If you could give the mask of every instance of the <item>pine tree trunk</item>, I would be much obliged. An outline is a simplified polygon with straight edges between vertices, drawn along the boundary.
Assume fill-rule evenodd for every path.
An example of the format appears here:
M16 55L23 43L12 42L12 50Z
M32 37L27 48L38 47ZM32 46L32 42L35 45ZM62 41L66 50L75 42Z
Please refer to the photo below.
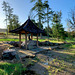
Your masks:
M59 41L59 37L57 37L58 42Z
M48 40L49 42L49 21L48 14L47 15L47 24L48 28L47 32ZM47 14L48 12L49 14L48 6L47 9Z
M39 5L38 6L38 13L39 23L39 27L41 30L41 22L40 13L40 9ZM40 36L42 39L42 34L40 32ZM39 3L39 0L38 0L38 5Z
M6 32L7 34L6 34L8 38L8 32L7 20L7 10L6 13Z

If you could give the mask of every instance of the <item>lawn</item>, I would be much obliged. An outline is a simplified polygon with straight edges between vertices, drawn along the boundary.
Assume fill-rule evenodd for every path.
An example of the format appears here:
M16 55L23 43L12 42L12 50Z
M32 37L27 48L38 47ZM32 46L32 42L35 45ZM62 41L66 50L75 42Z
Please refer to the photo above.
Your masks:
M55 43L59 43L63 41L59 40L61 41L58 41L55 39L50 40L52 39L45 39L47 38L41 39L40 38L38 39L40 42L49 41ZM13 38L9 39L11 38L6 38L4 39L0 39L0 41L19 41L19 39L15 38L17 39ZM70 42L75 42L75 39L70 39L72 40L66 39L67 40L63 40L69 43ZM21 41L24 41L26 39L21 39ZM32 40L37 40L35 38Z
M0 62L0 75L20 75L22 71L25 71L27 69L23 67L23 64L19 63L12 63L4 62Z

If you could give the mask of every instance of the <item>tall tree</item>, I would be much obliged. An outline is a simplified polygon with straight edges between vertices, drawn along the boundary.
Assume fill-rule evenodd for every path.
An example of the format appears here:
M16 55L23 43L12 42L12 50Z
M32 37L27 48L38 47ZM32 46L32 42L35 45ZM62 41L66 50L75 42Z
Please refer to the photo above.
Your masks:
M44 13L42 0L31 0L31 2L35 2L35 3L32 9L30 10L32 11L36 11L36 15L34 16L38 16L39 26L40 30L41 28L41 26ZM42 34L39 35L42 37Z
M48 3L48 0L45 0L44 3L44 9L46 9L45 15L46 19L45 19L47 23L47 26L49 26L49 21L51 20L53 12Z
M67 25L67 32L68 38L72 39L71 38L71 29L70 22L67 20L66 19Z
M3 5L2 9L3 7L3 11L5 11L5 12L6 20L5 18L6 24L6 28L7 26L7 15L8 7L8 3L4 1L3 2L2 6ZM6 33L7 31L7 36L8 34L8 27Z
M52 30L50 26L49 27L45 27L45 29L44 29L46 33L46 35L49 36L47 37L52 36Z
M61 23L61 15L62 15L61 11L59 12L55 12L55 13L52 20L52 27L53 35L55 38L56 36L59 42L59 37L63 39L64 39L64 29L62 24Z
M35 4L34 5L33 8L31 9L31 11L36 11L36 15L34 15L34 17L38 16L38 21L39 21L39 28L41 28L40 24L41 24L41 20L43 19L43 13L45 12L43 11L43 3L42 3L42 0L31 0L31 2L35 2ZM35 1L36 1L36 2Z
M12 29L12 24L13 12L13 7L12 9L9 5L8 7L8 16L7 14L8 18L9 24Z
M39 27L39 23L37 22L33 19L32 18L32 22L38 27ZM43 30L43 25L42 24L40 25Z
M13 23L13 29L14 29L20 26L19 19L17 15L13 15L13 19L12 17Z
M53 12L50 7L48 3L48 0L45 0L44 3L44 8L46 9L45 12L46 10L45 14L45 18L46 16L45 22L47 22L47 28L46 26L47 32L48 38L49 36L50 31L49 33L50 29L49 31L50 28L51 30L50 25L49 23L52 17Z
M13 8L11 8L11 7L7 2L3 1L3 8L2 6L3 10L4 12L5 10L6 19L7 31L12 30L20 26L20 25L19 21L18 16L13 14ZM7 23L8 20L8 25Z
M15 30L14 29L20 26L19 20L17 15L13 15L11 19L12 21L12 25L8 24L10 25L8 25L9 31L11 30Z
M69 14L69 17L68 22L70 23L71 27L72 30L75 31L75 7L73 10L72 8Z

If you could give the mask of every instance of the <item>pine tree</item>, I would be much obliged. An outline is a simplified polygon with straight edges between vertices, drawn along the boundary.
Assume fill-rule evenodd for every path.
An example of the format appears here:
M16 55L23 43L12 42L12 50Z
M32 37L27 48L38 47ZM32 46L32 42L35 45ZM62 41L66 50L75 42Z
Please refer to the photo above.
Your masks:
M2 6L3 10L4 12L5 10L5 15L6 17L5 22L6 20L6 25L7 31L6 30L7 34L8 37L8 33L7 22L7 16L8 4L7 2L3 1L3 5L2 3L3 7Z
M42 3L42 0L31 0L31 2L35 2L34 6L33 6L33 8L31 9L31 11L35 11L36 12L36 15L34 15L34 17L38 16L38 21L39 21L39 28L41 28L40 24L41 24L41 20L43 19L43 13L45 12L43 11L43 3ZM36 1L36 2L35 1Z
M47 22L47 27L46 27L48 38L50 33L49 31L51 30L48 30L52 28L50 28L50 24L49 23L52 17L53 12L48 3L48 0L45 0L44 2L45 14L45 22Z
M8 18L8 21L11 29L9 30L12 30L12 26L13 28L12 24L13 12L13 7L12 9L9 5L8 8L8 16L7 14Z
M62 24L61 23L61 15L62 15L61 11L59 12L55 12L54 16L53 14L52 24L52 28L53 36L57 38L59 42L59 38L64 39L64 29Z
M20 26L19 19L17 15L13 15L12 22L13 20L13 29L15 29L19 27Z
M3 2L2 6L3 5L2 9L3 7L3 11L5 11L6 19L7 30L7 35L8 33L8 31L11 30L12 30L20 26L20 25L19 21L18 16L13 14L13 8L10 7L12 6L8 5L10 4L4 1ZM7 23L8 21L8 25Z
M43 18L44 14L43 5L42 0L31 0L31 2L35 2L35 3L32 9L31 10L31 11L35 11L36 13L37 14L33 17L38 16L38 18L39 28L42 29L41 27L42 21L44 17ZM42 34L40 34L41 39L42 38Z
M70 15L68 19L68 21L70 24L70 26L71 30L75 32L75 8L73 9L71 9L69 15Z

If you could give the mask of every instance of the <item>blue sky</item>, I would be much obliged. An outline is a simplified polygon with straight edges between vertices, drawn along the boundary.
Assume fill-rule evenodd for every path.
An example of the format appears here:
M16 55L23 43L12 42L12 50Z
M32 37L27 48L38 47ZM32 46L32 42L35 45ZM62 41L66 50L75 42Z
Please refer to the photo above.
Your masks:
M2 2L5 1L9 3L10 5L14 10L13 9L14 12L13 13L19 16L19 20L21 23L21 24L25 22L27 20L30 10L34 5L34 3L30 3L30 0L0 0L0 28L5 28L6 26L4 21L5 17L4 11L2 9ZM60 11L61 9L62 13L62 23L65 29L67 28L66 25L66 20L68 17L68 13L70 10L71 9L75 7L75 0L49 0L49 4L52 9L52 10L56 11ZM45 0L43 0L43 1L44 1ZM44 24L44 26L45 26L45 25Z

